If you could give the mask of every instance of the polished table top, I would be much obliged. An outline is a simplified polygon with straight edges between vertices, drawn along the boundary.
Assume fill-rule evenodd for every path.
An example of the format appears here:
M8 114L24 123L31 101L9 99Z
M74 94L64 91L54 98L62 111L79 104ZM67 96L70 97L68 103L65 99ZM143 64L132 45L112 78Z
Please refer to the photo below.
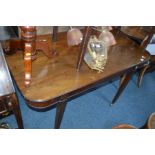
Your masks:
M66 39L66 33L59 33L58 39L57 43L52 44L51 35L38 36L41 38L45 38L51 43L50 48L56 48L59 54L50 58L46 57L42 52L38 52L36 60L32 62L32 81L30 87L25 87L24 82L24 66L23 55L21 51L17 51L16 53L12 55L6 56L7 63L20 91L28 102L31 102L31 106L42 107L54 104L63 96L67 96L69 97L73 96L94 86L98 83L103 82L112 78L116 76L119 76L130 69L135 68L135 66L145 63L149 60L150 56L147 52L142 53L140 50L138 45L121 33L118 34L116 38L117 44L109 48L108 53L108 58L107 63L103 72L98 74L96 70L91 70L84 62L81 69L78 73L76 70L76 65L79 52L80 49L79 46L73 47L68 47ZM143 55L144 61L141 61Z

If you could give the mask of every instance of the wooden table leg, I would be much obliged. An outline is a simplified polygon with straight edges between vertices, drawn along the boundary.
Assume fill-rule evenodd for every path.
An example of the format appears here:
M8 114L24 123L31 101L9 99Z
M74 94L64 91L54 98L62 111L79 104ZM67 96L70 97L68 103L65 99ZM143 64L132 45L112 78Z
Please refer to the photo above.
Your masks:
M24 65L25 75L24 79L25 83L25 86L29 86L31 81L32 69L32 60L35 60L36 58L36 27L34 26L22 26L20 27L21 31L21 42L22 46L21 44L24 54L23 53L24 57Z
M58 38L58 26L53 26L53 33L52 38L53 42L56 42Z
M142 80L146 71L150 66L149 64L147 65L140 70L137 81L137 86L140 87Z
M36 27L34 26L22 26L20 27L21 31L21 40L22 48L24 51L24 46L25 44L29 44L32 48L31 55L32 60L36 59L36 36L37 38L36 32L37 34L36 29Z
M58 55L58 52L56 48L56 43L58 39L58 28L60 27L56 26L53 26L53 29L52 42L53 40L52 45L52 49L53 55Z
M17 98L15 94L13 94L11 99L12 99L11 103L12 102L11 104L12 110L15 116L18 126L19 129L23 129L24 128L21 114L19 103Z
M83 38L83 41L82 42L80 51L77 63L77 68L76 66L77 70L78 71L79 71L83 61L84 57L87 47L88 42L91 34L92 34L93 29L89 26L85 27Z
M122 83L123 82L125 77L126 77L126 74L125 74L120 77L119 86L120 87Z
M60 127L64 112L66 107L67 101L67 99L66 99L62 101L57 104L56 112L55 123L55 127L53 128L58 129L60 128Z
M130 80L134 72L135 71L131 71L131 72L125 74L127 75L123 75L123 78L117 91L112 101L112 104L114 104L121 94L126 87Z

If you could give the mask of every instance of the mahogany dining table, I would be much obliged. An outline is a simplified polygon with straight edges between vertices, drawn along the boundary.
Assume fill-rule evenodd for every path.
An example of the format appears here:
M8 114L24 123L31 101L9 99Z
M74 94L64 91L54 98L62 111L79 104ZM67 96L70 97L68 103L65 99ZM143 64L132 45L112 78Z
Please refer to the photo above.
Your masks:
M14 79L18 89L24 98L29 107L38 110L44 110L54 106L55 104L56 108L55 124L54 128L60 128L61 123L66 106L67 101L97 87L101 84L109 81L115 78L119 78L120 76L124 76L123 80L118 87L116 94L112 100L112 104L116 101L127 85L132 76L137 70L145 65L149 62L150 56L146 50L142 52L138 45L121 32L115 36L116 41L116 45L112 46L108 49L108 57L107 62L103 71L99 73L95 70L91 70L84 62L79 70L76 69L77 62L80 51L80 45L72 47L68 47L66 39L66 32L58 33L58 38L56 42L53 42L51 35L41 35L36 37L39 39L44 39L48 41L51 49L55 48L57 50L57 54L52 57L46 57L44 53L38 51L36 58L32 63L32 74L30 86L26 87L24 83L24 68L23 53L20 49L14 53L9 55L5 55L6 59L8 65L13 78Z

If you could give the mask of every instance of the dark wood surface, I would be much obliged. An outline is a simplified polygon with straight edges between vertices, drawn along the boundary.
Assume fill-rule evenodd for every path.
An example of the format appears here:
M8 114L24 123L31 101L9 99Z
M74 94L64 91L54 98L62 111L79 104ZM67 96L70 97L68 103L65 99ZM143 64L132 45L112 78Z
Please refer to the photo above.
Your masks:
M150 34L151 27L147 26L122 26L121 29L121 31L130 36L133 37L140 39L142 41L149 32Z
M23 55L21 51L19 51L12 55L6 56L7 61L11 72L16 82L19 89L27 101L28 104L33 107L44 108L59 102L62 96L67 96L69 98L73 96L89 89L95 86L100 83L111 79L117 76L122 75L130 70L134 69L136 66L141 65L149 60L150 56L147 52L142 53L139 49L139 46L133 42L120 32L116 38L117 44L109 49L108 54L108 60L103 73L97 73L96 71L89 69L85 62L79 72L76 71L76 64L80 48L79 46L75 47L68 47L66 40L66 33L59 33L59 38L55 46L55 48L59 51L58 55L52 58L45 57L43 53L38 53L37 58L32 64L32 79L30 87L25 88L24 81L24 70ZM39 38L47 38L48 41L51 35L47 35L45 36L39 36ZM140 61L143 55L145 58L143 62ZM50 46L52 49L52 41Z

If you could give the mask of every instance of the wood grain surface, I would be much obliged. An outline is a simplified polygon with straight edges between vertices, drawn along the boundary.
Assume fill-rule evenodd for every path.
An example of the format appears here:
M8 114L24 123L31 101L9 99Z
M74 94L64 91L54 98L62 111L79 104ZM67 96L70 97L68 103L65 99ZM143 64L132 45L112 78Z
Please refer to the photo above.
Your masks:
M59 53L51 58L46 57L42 52L37 52L37 59L32 62L32 78L31 85L26 88L24 84L24 64L22 51L19 51L12 55L7 55L6 58L8 64L11 72L16 82L18 87L22 94L25 98L30 106L37 107L45 107L50 106L58 102L64 96L70 97L96 86L96 85L111 79L112 78L122 75L129 70L134 68L138 65L141 65L149 60L150 56L146 51L142 53L140 50L138 45L128 38L122 33L119 33L116 37L117 44L109 48L108 53L108 58L107 63L103 72L98 74L96 70L91 70L84 62L79 73L76 69L76 67L80 46L70 47L67 46L66 33L59 33L57 42L52 44L52 39L51 35L46 35L38 36L38 38L43 39L50 41L50 49L55 48L57 51ZM143 55L144 61L140 61Z

